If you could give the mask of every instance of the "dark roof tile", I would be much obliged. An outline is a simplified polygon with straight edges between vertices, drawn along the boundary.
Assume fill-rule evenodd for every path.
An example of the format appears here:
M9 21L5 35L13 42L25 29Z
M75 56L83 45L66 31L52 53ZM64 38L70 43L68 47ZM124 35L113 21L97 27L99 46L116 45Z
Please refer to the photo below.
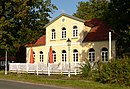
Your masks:
M109 32L112 32L112 40L114 40L116 36L115 34L107 24L99 19L92 19L90 20L86 20L86 22L84 24L87 26L91 27L91 29L84 39L83 42L96 41L102 41L110 39L109 38Z
M26 46L30 46L28 47L32 46L45 45L46 43L46 35L41 36L34 44L26 44Z

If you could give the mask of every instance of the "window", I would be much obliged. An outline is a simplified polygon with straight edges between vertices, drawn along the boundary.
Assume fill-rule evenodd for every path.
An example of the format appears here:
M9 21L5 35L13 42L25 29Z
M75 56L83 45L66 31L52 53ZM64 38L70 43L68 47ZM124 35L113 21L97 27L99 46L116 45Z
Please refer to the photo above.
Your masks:
M33 52L33 57L35 63L35 52Z
M77 37L78 35L78 30L77 26L73 26L73 37Z
M52 29L52 38L50 39L56 39L56 34L55 29Z
M39 55L40 59L40 62L43 62L43 53L44 52L40 51L40 57Z
M56 52L54 51L52 51L53 55L53 59L55 63L56 61Z
M73 62L78 62L78 51L75 49L73 52Z
M65 22L65 18L64 19L63 17L62 22Z
M64 50L62 50L62 62L66 62L66 51Z
M91 62L95 61L95 51L92 47L89 51L89 61Z
M108 49L106 48L102 48L101 53L102 61L108 61Z
M66 38L66 28L64 26L62 29L62 38Z
M3 66L5 66L5 61L0 61L0 65Z

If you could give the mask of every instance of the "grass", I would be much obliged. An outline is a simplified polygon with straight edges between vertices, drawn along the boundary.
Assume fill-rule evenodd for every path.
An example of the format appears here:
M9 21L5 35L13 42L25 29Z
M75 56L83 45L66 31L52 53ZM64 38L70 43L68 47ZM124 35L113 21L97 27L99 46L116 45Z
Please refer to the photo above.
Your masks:
M21 81L35 83L41 84L54 85L64 87L69 87L79 89L130 89L130 87L126 86L122 86L115 84L104 84L97 82L85 80L84 78L79 75L75 76L74 75L69 78L67 75L50 75L52 76L44 75L28 74L22 74L10 73L6 75L4 75L4 71L0 71L0 79L5 79L12 80Z

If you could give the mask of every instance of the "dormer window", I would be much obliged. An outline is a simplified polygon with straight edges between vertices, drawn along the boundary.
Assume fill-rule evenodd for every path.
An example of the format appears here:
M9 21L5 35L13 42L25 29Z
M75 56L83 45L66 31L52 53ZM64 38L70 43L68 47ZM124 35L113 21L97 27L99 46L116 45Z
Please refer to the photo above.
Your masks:
M52 29L52 38L50 39L56 39L56 34L55 29Z
M78 27L77 26L73 26L73 37L77 37L78 35Z
M64 26L62 29L62 39L66 38L66 28Z

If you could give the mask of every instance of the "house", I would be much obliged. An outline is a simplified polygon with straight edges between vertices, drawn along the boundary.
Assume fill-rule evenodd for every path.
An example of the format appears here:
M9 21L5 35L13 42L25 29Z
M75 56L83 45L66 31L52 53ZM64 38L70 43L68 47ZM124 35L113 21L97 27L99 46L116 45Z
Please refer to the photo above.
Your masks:
M49 62L49 58L50 48L52 49L53 58L53 62L56 63L69 63L67 62L74 63L78 63L86 61L94 62L98 61L107 62L112 58L113 58L116 56L115 43L116 42L115 38L115 34L116 33L112 32L110 27L107 26L107 24L98 19L84 20L78 18L73 16L68 15L63 13L49 23L45 26L46 30L46 35L44 35L37 40L36 43L32 44L27 44L26 47L26 62L29 63L30 63L30 56L31 48L33 51L33 55L34 63L47 63ZM110 40L111 43L109 45L109 32L111 31L111 39L113 40ZM70 42L71 40L71 44L69 46L67 43L68 38ZM111 58L108 57L111 56Z
M4 57L0 57L0 69L3 69L5 66L5 62L6 58ZM14 57L9 56L11 57L7 57L7 64L12 63L14 63L16 60L16 58Z

